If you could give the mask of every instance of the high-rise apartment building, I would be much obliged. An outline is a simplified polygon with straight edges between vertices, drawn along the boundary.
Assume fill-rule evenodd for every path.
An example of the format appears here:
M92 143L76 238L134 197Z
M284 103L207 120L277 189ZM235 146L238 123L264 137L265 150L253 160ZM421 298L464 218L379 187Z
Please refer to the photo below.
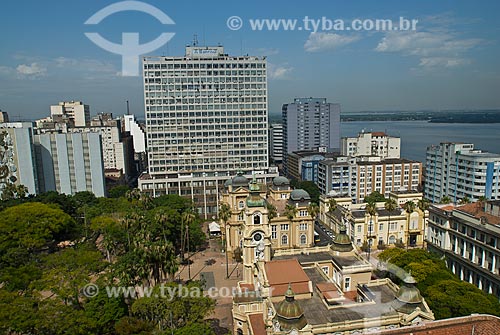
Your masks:
M283 124L279 123L272 123L269 128L269 144L270 156L274 163L281 163L283 159L283 144L284 140L283 135Z
M187 46L185 55L180 57L145 57L143 62L144 68L144 89L148 159L148 173L139 177L139 188L154 195L175 193L191 198L200 213L211 216L217 214L219 188L226 179L240 170L249 176L253 174L257 174L259 182L268 182L277 172L268 174L269 164L268 147L267 76L265 58L250 56L231 56L225 54L223 46L211 47Z
M350 156L356 157L361 156L378 156L383 159L394 158L400 158L400 153L401 139L398 137L390 136L383 132L363 132L359 133L357 137L343 137L341 140L341 155Z
M56 122L63 122L67 120L69 122L76 127L83 127L89 124L90 120L90 110L89 105L85 105L80 101L71 101L69 102L61 102L57 105L50 106L52 120Z
M340 151L340 105L335 103L328 103L325 98L296 98L293 103L283 105L282 110L283 125L284 147L285 153L302 150L313 150L322 147L327 149L327 151Z
M34 144L36 156L39 187L40 192L56 191L60 193L69 194L73 194L83 191L89 191L93 193L98 197L105 196L104 168L101 141L101 135L97 132L86 132L82 133L49 133L34 135Z
M431 202L436 203L440 202L443 197L448 197L455 203L465 198L474 201L482 197L493 200L500 199L500 154L490 153L475 149L473 144L467 143L443 143L427 148L426 165L425 190L425 195Z

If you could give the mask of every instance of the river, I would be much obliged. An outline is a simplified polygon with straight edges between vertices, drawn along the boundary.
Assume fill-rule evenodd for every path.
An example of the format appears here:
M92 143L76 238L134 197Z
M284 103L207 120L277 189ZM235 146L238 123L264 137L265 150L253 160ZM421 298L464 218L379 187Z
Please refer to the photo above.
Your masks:
M391 135L401 137L401 157L419 161L425 162L426 148L431 145L443 142L466 142L475 144L475 148L496 153L500 153L500 123L492 124L464 124L442 123L429 123L426 121L357 121L353 122L341 122L341 136L356 136L363 128L366 132L373 131L383 131Z

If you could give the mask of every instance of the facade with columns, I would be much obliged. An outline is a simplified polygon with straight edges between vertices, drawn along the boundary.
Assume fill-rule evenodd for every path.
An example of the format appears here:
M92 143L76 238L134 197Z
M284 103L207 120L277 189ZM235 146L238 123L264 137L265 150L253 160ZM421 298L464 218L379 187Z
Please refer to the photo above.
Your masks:
M475 285L487 293L494 294L500 299L500 201L490 201L486 202L479 202L458 206L452 204L431 206L429 212L428 249L445 255L447 264L451 271L461 279Z

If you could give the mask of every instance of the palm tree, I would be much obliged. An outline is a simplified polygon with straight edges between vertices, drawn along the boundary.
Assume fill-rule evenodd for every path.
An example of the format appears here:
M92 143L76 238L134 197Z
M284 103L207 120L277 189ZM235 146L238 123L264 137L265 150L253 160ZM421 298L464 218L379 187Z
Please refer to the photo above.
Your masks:
M291 222L295 216L297 212L297 210L296 206L289 204L287 204L285 208L284 215L288 218Z
M426 212L428 209L430 205L430 203L428 199L424 198L419 200L418 199L417 206L423 214L423 229L422 248L426 247L425 246L426 228Z
M460 200L460 204L467 204L471 202L471 200L466 196L465 196Z
M442 197L442 198L440 202L440 204L448 204L452 202L451 198L447 196L446 196Z
M368 234L373 234L374 229L373 216L375 216L377 212L376 205L376 203L374 202L369 202L367 203L366 204L365 211L370 217L370 222L368 226ZM371 250L371 238L367 236L369 239L369 247Z
M186 246L186 235L188 231L190 225L195 221L196 217L194 213L189 210L183 212L181 218L181 260L184 260L184 254ZM187 239L187 244L191 243L190 242L188 238ZM184 231L183 227L186 227L186 231ZM188 253L188 257L189 259L189 255Z
M410 243L410 232L409 234L410 226L410 218L411 214L415 211L416 207L416 204L412 201L407 201L403 206L407 214L407 250Z
M308 207L308 209L309 215L314 219L312 220L316 219L317 216L319 212L319 206L317 204L313 203L311 203Z
M225 255L226 265L226 278L230 278L229 277L228 258L227 247L228 232L227 223L231 216L231 210L230 206L226 203L222 203L219 208L219 218L224 224L223 246Z
M391 212L395 210L398 206L397 202L392 198L388 198L390 199L387 199L384 205L384 207L388 212L388 223L386 240L386 244L389 245L389 232L391 221Z
M268 220L270 221L276 217L277 217L277 209L273 204L269 203L267 204L268 216Z

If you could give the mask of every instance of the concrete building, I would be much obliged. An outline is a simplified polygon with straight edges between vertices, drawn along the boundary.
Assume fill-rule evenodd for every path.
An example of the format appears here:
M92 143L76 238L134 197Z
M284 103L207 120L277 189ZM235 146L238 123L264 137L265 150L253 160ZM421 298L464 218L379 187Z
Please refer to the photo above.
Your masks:
M389 246L400 243L414 247L423 247L427 213L427 211L423 212L417 207L414 212L408 213L403 209L403 205L410 200L416 205L418 201L423 198L423 194L417 191L405 191L403 192L394 192L389 194L389 198L394 199L399 206L394 210L389 212L385 208L385 202L376 203L376 211L374 215L370 215L366 209L366 203L358 204L352 204L351 198L334 198L338 204L334 212L330 211L329 202L330 197L321 196L320 201L320 210L319 219L321 223L329 227L336 233L340 232L342 226L346 225L348 234L357 247L361 247L365 241L374 249L380 244Z
M328 103L325 98L296 98L293 103L283 105L282 110L284 145L284 153L287 154L295 151L310 150L316 150L321 147L326 148L328 152L340 151L340 105L335 103Z
M68 121L72 126L79 127L83 127L87 126L90 122L90 110L89 105L85 105L80 101L71 101L67 102L59 102L59 104L50 106L51 115L51 119L55 122L61 122Z
M401 141L399 137L390 136L383 132L367 132L361 131L357 137L343 137L341 140L341 155L350 156L356 157L361 156L378 156L383 159L400 158L400 151Z
M124 124L124 128L123 126L125 132L129 132L133 139L133 148L135 153L142 153L146 152L146 148L145 133L139 124L135 119L134 115L123 115Z
M39 192L55 191L66 194L74 194L81 191L89 191L93 193L98 197L105 196L104 167L101 143L101 135L96 132L86 132L82 133L47 133L34 135L34 142L39 188Z
M415 161L404 159L391 159L381 160L380 157L367 157L357 161L356 182L356 202L362 202L366 196L370 195L372 192L377 191L383 195L388 196L390 192L398 191L417 190L421 189L422 177L422 163Z
M296 151L288 154L286 163L285 170L286 175L293 179L300 180L318 182L318 170L319 162L323 161L325 158L331 156L326 153L315 151Z
M478 200L482 197L493 200L500 199L500 154L490 153L475 149L473 144L467 143L443 143L427 148L425 186L425 195L432 203L439 203L443 197L449 197L455 204L462 199L467 198L472 201Z
M434 205L429 208L427 243L428 249L445 255L448 268L461 279L475 285L487 293L494 294L500 299L500 201L479 202L458 206L452 204Z
M0 123L0 163L1 167L0 184L0 195L7 183L11 183L17 185L24 185L27 189L29 194L38 194L38 181L37 170L33 140L33 124L29 122L11 122Z
M283 144L284 144L283 131L283 124L279 123L272 123L269 128L269 147L270 157L274 163L281 163L283 160L283 154L284 149Z
M357 171L356 158L345 156L339 156L333 158L320 161L318 165L318 180L317 184L321 194L339 197L350 197L354 202L357 198L357 177L356 175Z
M148 156L148 173L139 177L139 188L155 196L163 194L175 193L192 198L199 213L204 213L206 218L216 215L219 203L217 195L220 186L229 177L241 169L248 177L256 173L261 182L267 182L277 175L276 169L269 169L268 140L267 81L266 59L252 56L230 56L225 54L223 46L211 47L187 46L185 55L180 57L145 57L143 62L144 66L144 93L146 112L146 125Z

